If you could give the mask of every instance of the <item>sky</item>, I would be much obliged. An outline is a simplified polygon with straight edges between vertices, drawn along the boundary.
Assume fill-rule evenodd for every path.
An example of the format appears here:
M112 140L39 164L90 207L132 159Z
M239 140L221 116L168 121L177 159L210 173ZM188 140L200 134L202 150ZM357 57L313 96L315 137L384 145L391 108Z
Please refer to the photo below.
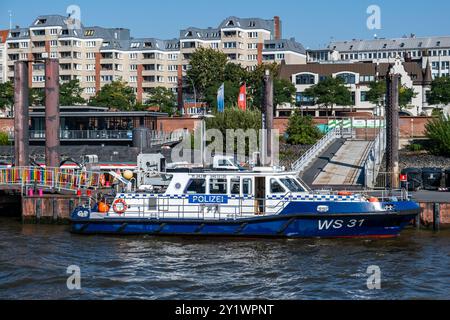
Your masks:
M0 0L0 29L9 29L9 10L11 10L13 27L17 25L22 27L29 26L38 15L53 14L66 15L66 10L69 5L80 6L82 23L86 26L121 27L130 29L133 37L151 37L165 39L179 37L179 30L192 26L203 28L217 27L227 16L272 18L279 15L282 21L283 38L294 38L308 48L315 49L324 47L333 40L370 39L374 37L401 37L412 33L418 36L450 35L450 1L446 0L320 0L271 0L180 0L160 1L148 0L144 1L134 0L53 0L24 1L7 0ZM368 30L367 21L370 15L366 11L371 4L379 6L381 14L381 30Z

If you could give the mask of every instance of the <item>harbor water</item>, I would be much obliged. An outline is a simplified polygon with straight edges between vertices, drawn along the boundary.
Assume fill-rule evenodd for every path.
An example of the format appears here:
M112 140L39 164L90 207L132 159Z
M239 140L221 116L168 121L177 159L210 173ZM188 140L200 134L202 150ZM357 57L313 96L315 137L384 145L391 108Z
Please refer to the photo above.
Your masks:
M0 299L346 299L450 299L450 231L435 233L425 230L407 229L399 238L387 240L294 240L189 238L84 236L70 234L67 226L23 225L16 218L0 218ZM79 266L81 274L81 290L69 290L67 284L68 266ZM368 290L367 283L369 266L378 266L381 272L381 290Z

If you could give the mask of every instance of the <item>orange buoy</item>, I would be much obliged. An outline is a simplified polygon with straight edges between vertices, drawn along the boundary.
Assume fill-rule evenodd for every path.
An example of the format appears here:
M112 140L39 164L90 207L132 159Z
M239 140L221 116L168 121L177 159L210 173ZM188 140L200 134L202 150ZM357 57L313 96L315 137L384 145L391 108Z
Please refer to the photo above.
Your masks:
M106 203L102 202L101 201L98 205L98 209L100 213L108 213L110 208Z
M348 191L342 191L338 192L338 195L341 196L349 196L353 195L353 193Z
M370 197L372 198L369 198L369 202L374 203L380 202L378 198L374 197Z

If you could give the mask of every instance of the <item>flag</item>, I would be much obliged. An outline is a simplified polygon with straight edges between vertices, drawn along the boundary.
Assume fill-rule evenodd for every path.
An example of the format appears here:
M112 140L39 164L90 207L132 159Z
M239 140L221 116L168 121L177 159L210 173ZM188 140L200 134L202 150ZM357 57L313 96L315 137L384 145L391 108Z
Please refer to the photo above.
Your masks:
M224 84L222 84L218 90L217 95L217 100L218 112L224 112L225 103L224 102Z
M238 100L238 106L240 110L246 111L247 107L247 92L246 85L245 83L241 86Z

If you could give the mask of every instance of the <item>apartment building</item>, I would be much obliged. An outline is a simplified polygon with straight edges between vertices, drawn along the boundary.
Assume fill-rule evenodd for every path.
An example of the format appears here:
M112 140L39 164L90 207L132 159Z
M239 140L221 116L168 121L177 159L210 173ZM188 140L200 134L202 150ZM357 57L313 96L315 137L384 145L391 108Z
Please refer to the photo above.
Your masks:
M179 105L183 104L182 89L191 85L183 82L183 78L189 67L190 57L197 48L207 47L219 50L227 54L229 60L251 70L263 62L306 63L306 50L293 39L287 40L281 38L281 22L278 16L271 19L228 17L218 27L202 29L193 27L181 30L179 39L163 40L152 38L132 38L128 29L119 28L86 27L81 24L78 29L74 27L70 18L57 15L38 16L30 27L24 28L17 27L10 32L6 41L6 79L13 80L14 74L14 62L18 60L31 61L29 75L30 86L36 88L44 88L44 72L43 57L58 58L60 62L60 77L63 82L78 78L84 91L83 96L87 99L93 97L102 86L115 80L121 79L127 82L136 92L138 101L146 101L151 88L162 86L179 93Z
M367 100L367 93L370 89L369 84L376 80L385 81L386 75L391 65L388 63L327 63L318 64L314 64L290 65L282 64L280 73L282 77L292 82L295 86L297 91L296 96L296 105L289 105L278 106L277 112L279 116L289 116L295 108L300 108L306 114L314 116L338 116L350 112L363 112L378 115L383 115L383 110ZM399 58L393 62L397 72L401 74L401 82L403 86L413 89L416 95L407 107L402 110L403 113L411 115L431 114L433 107L428 105L426 98L432 80L430 64L424 70L418 62L402 62ZM311 98L304 96L304 90L319 82L326 77L339 77L344 80L352 95L353 104L350 106L334 106L333 111L329 110L317 105Z
M450 64L450 36L424 37L417 37L413 35L397 38L388 39L382 38L367 40L335 41L331 42L327 48L318 50L308 50L308 63L332 63L355 62L373 62L388 63L393 62L398 56L404 61L419 61L423 62L422 68L425 68L428 61L431 65L433 79L440 76L449 76ZM426 56L428 59L421 59Z
M9 31L10 30L0 30L0 83L2 83L6 81L6 57L7 57L5 44Z

